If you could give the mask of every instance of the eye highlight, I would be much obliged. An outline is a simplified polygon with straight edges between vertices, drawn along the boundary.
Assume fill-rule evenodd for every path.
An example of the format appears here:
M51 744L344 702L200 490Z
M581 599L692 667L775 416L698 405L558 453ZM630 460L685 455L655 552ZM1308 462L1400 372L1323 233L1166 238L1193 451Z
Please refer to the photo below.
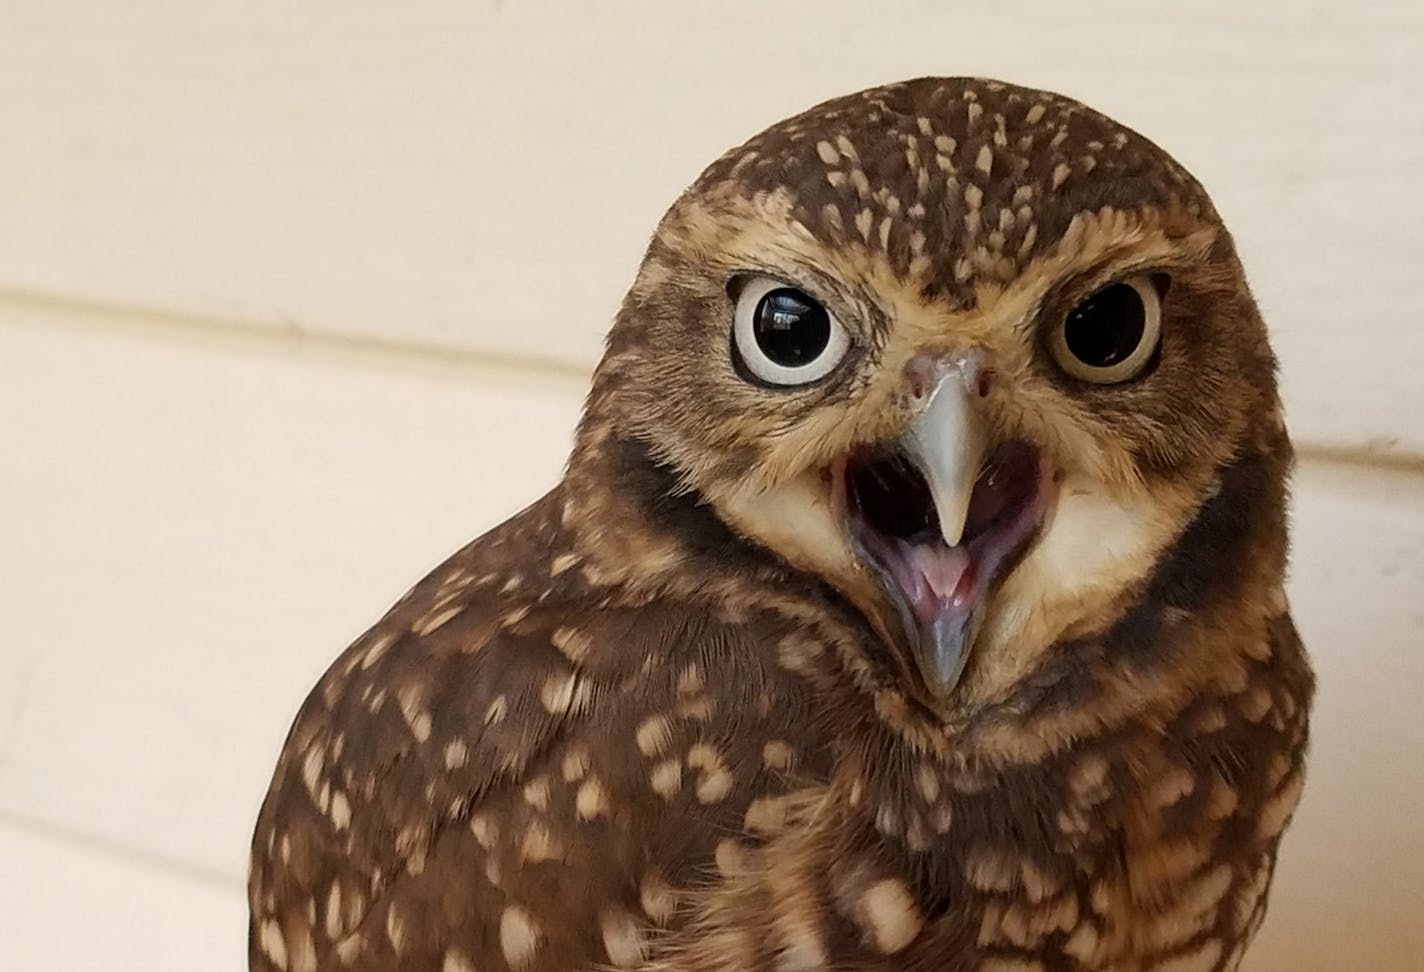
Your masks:
M1049 333L1047 343L1050 353L1060 368L1070 376L1086 382L1105 385L1122 383L1140 375L1152 360L1160 339L1161 297L1150 276L1137 275L1104 286L1079 303Z
M773 385L794 386L811 383L827 375L844 358L850 343L847 331L822 304L805 292L770 278L752 277L747 280L736 295L733 334L734 347L746 369L756 378Z

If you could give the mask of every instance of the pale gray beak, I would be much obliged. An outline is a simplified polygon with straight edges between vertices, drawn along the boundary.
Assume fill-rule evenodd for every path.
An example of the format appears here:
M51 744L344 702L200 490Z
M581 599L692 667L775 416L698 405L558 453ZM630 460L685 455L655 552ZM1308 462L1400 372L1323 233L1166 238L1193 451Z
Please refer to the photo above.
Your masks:
M902 448L924 477L931 493L943 538L947 546L956 548L962 540L972 495L988 446L987 431L976 401L959 368L951 367L941 375L922 411L902 440Z

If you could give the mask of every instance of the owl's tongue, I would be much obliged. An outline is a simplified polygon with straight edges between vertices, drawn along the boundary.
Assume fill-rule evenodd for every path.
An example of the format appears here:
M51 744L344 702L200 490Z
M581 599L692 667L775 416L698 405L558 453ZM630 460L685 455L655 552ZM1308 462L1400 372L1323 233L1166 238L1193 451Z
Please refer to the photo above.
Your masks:
M845 475L852 537L867 563L879 573L883 583L896 598L924 648L942 653L937 670L949 671L962 662L962 655L981 619L990 587L1004 575L1040 527L1047 508L1052 483L1033 449L1015 442L1000 446L988 457L973 486L959 542L949 547L941 532L932 491L918 467L897 454L850 464Z
M1017 443L998 448L981 471L970 498L961 542L952 548L943 542L932 497L922 475L912 465L894 458L865 463L851 470L849 484L852 503L859 518L858 538L881 570L888 572L914 615L922 623L942 614L969 611L1004 563L1027 538L1041 512L1038 461L1032 450Z
M945 606L945 602L961 607L970 599L975 579L974 563L969 551L963 546L949 548L940 543L917 543L900 541L902 559L901 570L891 568L896 577L913 611L921 621L929 620Z

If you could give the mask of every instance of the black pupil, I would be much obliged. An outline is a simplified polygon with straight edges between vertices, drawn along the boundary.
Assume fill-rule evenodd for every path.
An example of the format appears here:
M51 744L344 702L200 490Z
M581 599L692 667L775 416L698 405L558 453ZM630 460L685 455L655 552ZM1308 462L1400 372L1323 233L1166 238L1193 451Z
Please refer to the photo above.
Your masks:
M1064 334L1067 349L1083 363L1095 368L1107 368L1126 360L1139 347L1145 328L1145 309L1140 295L1131 285L1119 283L1105 287L1077 306L1067 317Z
M804 293L791 288L780 288L763 295L755 310L754 331L758 346L773 363L790 368L805 366L815 361L828 345L831 334L831 322L826 309Z

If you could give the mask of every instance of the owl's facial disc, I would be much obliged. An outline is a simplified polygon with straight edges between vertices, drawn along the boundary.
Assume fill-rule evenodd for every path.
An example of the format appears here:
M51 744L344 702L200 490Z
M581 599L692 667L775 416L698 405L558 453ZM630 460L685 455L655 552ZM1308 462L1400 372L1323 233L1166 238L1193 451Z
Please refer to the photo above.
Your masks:
M1052 493L1052 477L1036 450L1022 442L989 443L975 400L988 390L976 364L961 362L947 368L934 367L931 385L924 376L911 376L912 396L921 399L922 410L906 434L889 448L858 454L845 464L842 483L847 534L855 552L872 571L897 611L925 686L936 699L944 699L959 682L992 591L1031 544L1043 522Z

